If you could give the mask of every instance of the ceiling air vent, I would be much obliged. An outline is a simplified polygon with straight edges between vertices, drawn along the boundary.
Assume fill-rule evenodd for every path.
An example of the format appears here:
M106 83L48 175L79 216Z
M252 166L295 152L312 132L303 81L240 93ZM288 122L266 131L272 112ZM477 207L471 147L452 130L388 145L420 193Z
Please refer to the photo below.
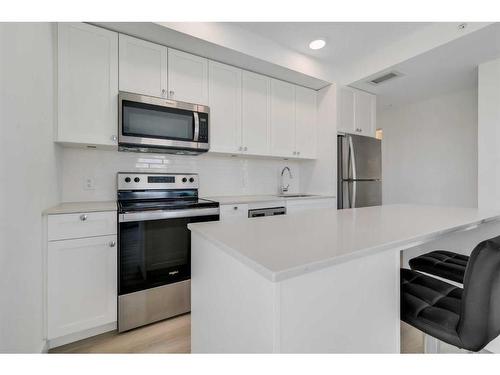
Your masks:
M392 72L385 73L382 75L369 80L368 82L373 85L378 85L392 79L402 76L402 74L398 72L394 71L390 71Z

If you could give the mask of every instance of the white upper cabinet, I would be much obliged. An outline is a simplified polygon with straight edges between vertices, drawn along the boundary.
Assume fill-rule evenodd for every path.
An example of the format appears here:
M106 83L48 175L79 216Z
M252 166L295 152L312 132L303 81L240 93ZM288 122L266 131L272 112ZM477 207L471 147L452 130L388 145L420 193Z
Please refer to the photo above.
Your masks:
M370 94L362 92L357 92L355 96L355 124L354 128L356 133L363 135L374 137L376 128L375 121L376 123L376 99L375 95Z
M118 69L118 34L101 28L82 23L59 23L58 28L58 121L56 135L56 141L68 143L75 143L108 147L117 145Z
M58 120L55 140L62 143L107 148L116 148L118 123L118 91L122 91L210 106L209 125L210 152L291 158L315 158L317 141L316 104L316 91L244 70L136 38L83 23L60 23L58 27ZM339 130L354 133L356 126L361 134L371 134L375 132L374 100L372 96L356 96L353 90L347 89L341 93Z
M269 138L270 134L269 123L270 106L269 101L270 83L270 79L265 76L246 71L243 71L242 76L242 151L249 154L266 155L270 155L270 145Z
M135 38L126 35L120 34L119 39L119 87L120 91L124 91L158 97L166 97L168 88L167 83L167 47Z
M208 60L204 58L169 48L168 51L168 96L170 99L192 103L208 105Z
M271 134L271 151L274 156L292 157L296 154L295 147L295 85L282 81L271 79L271 101L270 112Z
M315 158L317 150L317 114L316 101L317 95L316 91L302 87L296 85L295 92L295 124L296 128L295 135L295 148L296 156L300 158Z
M376 96L362 91L346 87L341 87L339 95L339 104L338 127L338 131L374 137L376 128Z
M354 120L354 91L348 88L342 87L339 91L339 101L338 110L339 108L338 117L338 131L341 131L349 133L355 133Z
M221 152L236 153L242 145L241 142L241 111L242 71L234 67L209 60L209 96L210 118L210 150L214 152Z

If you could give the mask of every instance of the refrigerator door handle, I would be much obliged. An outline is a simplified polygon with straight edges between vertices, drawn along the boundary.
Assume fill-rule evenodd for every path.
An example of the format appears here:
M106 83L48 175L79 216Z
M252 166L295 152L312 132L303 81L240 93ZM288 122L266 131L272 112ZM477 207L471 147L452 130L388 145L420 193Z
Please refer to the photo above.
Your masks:
M355 151L352 138L353 137L349 136L349 154L350 170L352 171L352 175L349 175L349 178L355 180L357 179L356 167L355 156Z
M349 208L353 208L356 207L356 190L357 186L356 179L357 175L356 171L355 152L353 143L352 136L348 136L348 176L349 184L351 187L348 192L349 198Z

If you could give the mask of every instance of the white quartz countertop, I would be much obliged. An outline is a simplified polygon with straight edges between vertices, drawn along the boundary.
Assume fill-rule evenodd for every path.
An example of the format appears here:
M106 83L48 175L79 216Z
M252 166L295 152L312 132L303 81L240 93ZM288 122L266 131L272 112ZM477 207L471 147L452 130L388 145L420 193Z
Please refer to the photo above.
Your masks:
M335 198L335 196L321 195L311 195L300 197L289 197L274 195L248 195L244 196L221 196L204 197L202 198L218 202L222 205L257 203L264 202L271 202L291 200L316 199ZM294 194L290 193L292 195Z
M56 206L47 209L43 211L43 215L61 214L78 213L90 212L109 211L117 211L117 206L116 201L91 201L87 202L67 202L61 203Z
M272 281L279 281L364 256L391 249L402 249L432 240L444 234L468 229L484 222L500 220L500 211L487 211L470 208L441 207L409 205L387 205L381 206L342 210L324 209L312 210L289 215L264 217L253 219L189 224L189 229L217 246Z

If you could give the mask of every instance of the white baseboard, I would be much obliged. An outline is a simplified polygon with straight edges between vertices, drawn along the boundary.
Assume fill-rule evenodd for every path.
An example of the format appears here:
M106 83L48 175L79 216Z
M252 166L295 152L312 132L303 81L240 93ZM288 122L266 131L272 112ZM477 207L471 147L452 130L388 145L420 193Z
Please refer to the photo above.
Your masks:
M74 333L56 338L47 340L47 351L54 348L74 342L81 340L117 329L117 322L113 322L107 324L79 332Z

